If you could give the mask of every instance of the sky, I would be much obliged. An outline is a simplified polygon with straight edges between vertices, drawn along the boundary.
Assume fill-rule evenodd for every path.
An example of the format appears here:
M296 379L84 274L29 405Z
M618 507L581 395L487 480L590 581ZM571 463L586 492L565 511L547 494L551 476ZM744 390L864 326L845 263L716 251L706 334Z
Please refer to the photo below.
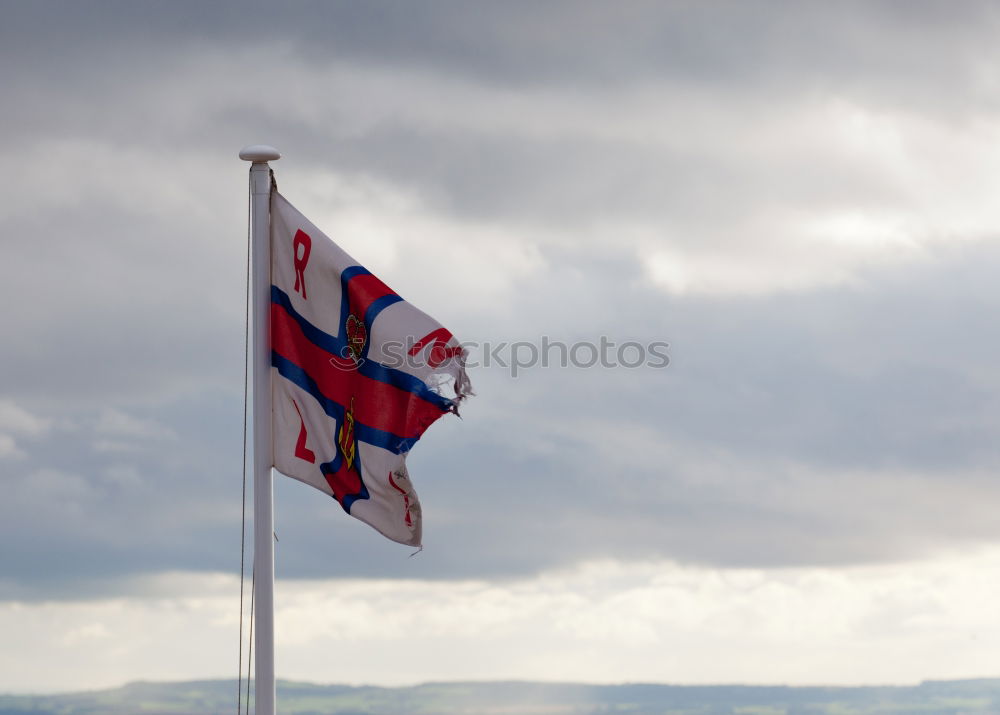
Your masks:
M0 2L3 162L0 384L0 692L63 691L149 680L237 677L238 665L247 178L242 146L267 142L284 155L272 164L281 192L348 252L402 295L472 345L474 398L432 427L407 459L424 511L424 550L417 555L350 518L324 495L283 477L276 479L277 676L291 679L388 685L440 680L513 678L597 682L853 684L996 676L1000 645L999 370L997 366L1000 244L1000 6L984 2L338 2ZM540 344L669 343L669 365L605 366L510 366Z

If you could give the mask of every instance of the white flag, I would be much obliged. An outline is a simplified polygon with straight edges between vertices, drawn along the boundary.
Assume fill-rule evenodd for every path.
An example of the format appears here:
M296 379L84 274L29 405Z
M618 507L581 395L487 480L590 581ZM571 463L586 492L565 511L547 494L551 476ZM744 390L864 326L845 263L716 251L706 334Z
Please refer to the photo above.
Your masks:
M405 467L406 453L434 421L447 412L455 412L460 400L472 392L464 369L465 353L452 334L423 312L410 305L338 247L274 190L271 199L271 328L274 467L334 497L349 514L365 522L396 542L420 546L422 533L420 504ZM449 383L455 396L444 396Z

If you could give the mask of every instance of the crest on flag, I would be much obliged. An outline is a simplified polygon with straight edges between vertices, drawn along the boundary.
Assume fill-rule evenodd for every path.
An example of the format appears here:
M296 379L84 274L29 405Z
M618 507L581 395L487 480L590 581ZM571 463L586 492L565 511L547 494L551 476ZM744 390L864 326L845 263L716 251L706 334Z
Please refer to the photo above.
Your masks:
M464 368L466 353L448 330L406 301L337 246L275 190L271 198L271 366L274 466L282 473L309 484L335 498L349 514L369 524L393 541L420 546L422 534L420 504L405 466L405 456L433 421L456 408L472 390ZM443 394L450 383L451 394Z
M367 332L361 319L352 313L348 317L346 324L347 346L348 350L355 361L360 361L367 338Z

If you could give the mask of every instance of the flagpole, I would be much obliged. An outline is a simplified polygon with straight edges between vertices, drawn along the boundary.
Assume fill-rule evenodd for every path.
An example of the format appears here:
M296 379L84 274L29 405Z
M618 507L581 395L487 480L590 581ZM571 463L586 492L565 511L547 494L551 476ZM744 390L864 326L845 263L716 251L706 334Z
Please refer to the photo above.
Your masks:
M240 158L252 162L250 173L250 187L252 196L251 229L252 417L254 520L254 586L255 710L256 715L274 715L276 710L276 690L274 660L274 579L273 502L270 365L270 203L271 179L268 161L280 159L280 153L272 147L264 145L251 145L240 151Z

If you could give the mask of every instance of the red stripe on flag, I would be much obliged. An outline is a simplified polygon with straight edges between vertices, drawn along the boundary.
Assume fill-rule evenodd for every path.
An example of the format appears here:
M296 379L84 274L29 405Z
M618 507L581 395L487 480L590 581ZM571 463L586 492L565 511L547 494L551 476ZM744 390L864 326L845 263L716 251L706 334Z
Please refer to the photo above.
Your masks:
M387 295L395 295L395 292L374 275L365 273L354 276L348 281L347 288L351 312L363 319L368 308L373 302Z
M342 463L340 468L334 474L324 474L325 479L333 492L335 498L342 504L345 496L358 494L362 488L362 484L358 474L354 469L349 469Z
M334 355L317 346L306 337L298 323L281 306L271 303L271 330L272 350L302 368L316 383L319 389L325 396L346 408L350 403L351 397L355 397L355 419L364 425L386 431L401 437L418 437L438 418L445 413L439 407L403 389L363 376L357 371L353 359Z

